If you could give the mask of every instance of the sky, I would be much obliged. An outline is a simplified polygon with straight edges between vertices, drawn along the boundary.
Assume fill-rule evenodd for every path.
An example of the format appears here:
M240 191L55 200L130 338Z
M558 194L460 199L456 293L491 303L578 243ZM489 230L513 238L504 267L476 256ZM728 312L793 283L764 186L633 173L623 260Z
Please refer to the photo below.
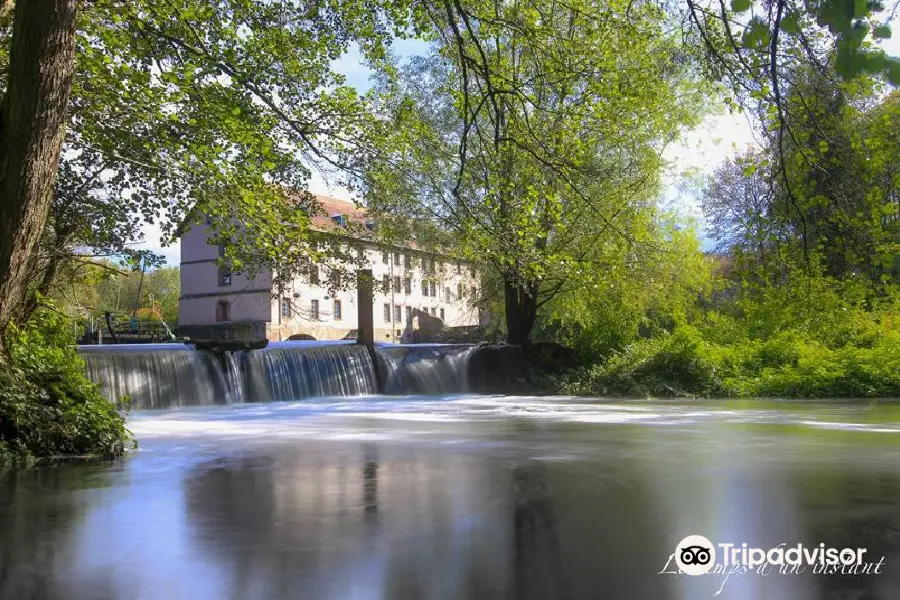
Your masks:
M689 172L696 176L710 174L727 158L754 145L753 127L749 119L743 114L719 114L709 116L702 125L682 136L681 140L666 149L663 156L668 162L668 168L663 181L662 203L677 209L686 216L695 217L701 226L700 234L702 238L702 215L698 200L691 192L683 190L679 184L683 181L683 174ZM354 46L341 58L333 62L333 67L345 76L347 83L363 93L371 87L369 79L371 72L363 62L358 49ZM160 245L161 232L158 226L145 225L143 229L144 241L133 247L152 250L165 256L168 265L178 265L180 249L178 240L166 247ZM313 193L351 200L349 192L344 188L328 184L319 173L314 172L309 187ZM413 40L397 40L393 45L393 50L399 57L407 57L425 53L428 47L424 42ZM890 22L897 35L883 43L883 48L889 55L900 56L900 15Z

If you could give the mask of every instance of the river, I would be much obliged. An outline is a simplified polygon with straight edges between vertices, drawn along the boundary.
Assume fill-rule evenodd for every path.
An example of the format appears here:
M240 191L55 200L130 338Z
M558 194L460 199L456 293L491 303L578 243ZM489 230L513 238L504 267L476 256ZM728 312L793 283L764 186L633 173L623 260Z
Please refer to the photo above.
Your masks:
M302 401L201 406L131 413L129 424L141 447L124 460L102 464L74 464L11 472L0 478L0 598L13 600L400 599L520 599L591 598L633 600L872 598L900 598L900 409L892 403L686 402L674 403L496 396L313 398ZM779 544L863 548L878 572L843 574L760 572L691 576L675 573L669 560L680 540L690 534L750 547L771 548Z

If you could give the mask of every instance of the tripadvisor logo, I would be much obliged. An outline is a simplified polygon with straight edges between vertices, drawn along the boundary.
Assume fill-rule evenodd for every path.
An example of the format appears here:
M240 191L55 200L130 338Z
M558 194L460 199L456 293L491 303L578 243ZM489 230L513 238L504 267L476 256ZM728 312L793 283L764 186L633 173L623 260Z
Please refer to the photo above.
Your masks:
M715 564L715 545L704 536L696 535L690 535L679 542L674 553L674 560L681 572L690 575L702 575L708 573Z
M761 576L767 576L774 573L780 575L798 575L808 572L817 575L878 575L883 573L885 556L876 562L866 556L867 548L842 548L828 547L823 544L808 547L801 544L789 546L785 543L766 549L750 546L746 543L721 543L715 544L702 535L689 535L679 542L659 573L663 575L681 575L698 576L707 574L722 577L720 592L730 577L752 573Z

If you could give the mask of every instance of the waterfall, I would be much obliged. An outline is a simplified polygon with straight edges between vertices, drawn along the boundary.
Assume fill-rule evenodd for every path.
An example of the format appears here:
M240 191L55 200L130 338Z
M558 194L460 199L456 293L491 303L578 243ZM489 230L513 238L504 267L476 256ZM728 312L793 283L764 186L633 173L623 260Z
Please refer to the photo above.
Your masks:
M354 396L376 393L374 366L365 347L354 343L334 344L288 342L271 344L265 349L245 352L247 391L246 401L285 400L318 396Z
M79 346L79 352L86 362L89 378L99 384L105 397L114 402L128 395L132 409L158 409L196 405L275 401L317 397L373 395L377 391L374 365L365 347L351 342L276 342L261 350L214 353L199 351L189 346L169 344ZM453 345L404 345L382 344L377 347L378 366L385 382L385 393L402 395L463 393L469 391L468 375L470 358L476 347Z
M216 360L206 353L182 346L170 344L115 345L81 346L78 351L85 361L89 378L100 385L103 396L115 403L127 395L132 409L168 408L189 405L200 405L222 403L229 401L226 382Z
M379 355L383 357L385 377L385 394L423 394L432 395L456 393L464 393L469 391L469 361L475 350L475 346L443 345L404 345L394 346L385 344L378 347Z
M245 360L245 352L240 351L238 352L223 352L222 358L224 373L224 378L228 395L231 402L240 402L244 401L245 395L244 370L241 363Z

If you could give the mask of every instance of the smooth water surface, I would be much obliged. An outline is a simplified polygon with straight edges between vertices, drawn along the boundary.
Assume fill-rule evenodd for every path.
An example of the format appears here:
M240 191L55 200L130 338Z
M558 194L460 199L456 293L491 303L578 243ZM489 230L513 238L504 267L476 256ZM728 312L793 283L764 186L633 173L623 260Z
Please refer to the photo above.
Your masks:
M573 598L688 600L718 597L743 599L900 598L900 419L895 408L843 404L683 403L617 402L509 397L382 398L318 399L289 403L215 405L133 413L130 426L142 443L139 451L115 464L70 465L11 473L0 478L0 599L190 600L221 599L533 599ZM659 574L678 541L692 533L712 539L770 547L779 543L863 547L874 562L884 556L881 575L743 575L730 577Z

